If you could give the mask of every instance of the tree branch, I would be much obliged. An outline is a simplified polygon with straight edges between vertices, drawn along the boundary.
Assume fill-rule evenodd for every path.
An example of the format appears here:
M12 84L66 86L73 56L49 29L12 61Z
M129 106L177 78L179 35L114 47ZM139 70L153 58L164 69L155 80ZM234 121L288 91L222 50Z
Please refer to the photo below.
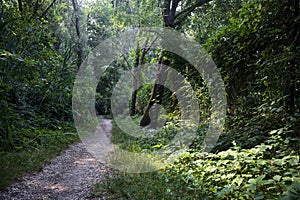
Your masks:
M172 22L170 23L172 27L175 20L175 18L176 10L178 5L181 0L173 0L172 3L171 12L169 14L168 19L169 17L169 22Z
M147 45L148 44L144 44L143 47L142 56L145 55L146 55L153 45L157 40L159 37L157 36L151 43L147 49L145 48ZM140 63L143 64L145 63Z
M198 7L207 3L211 1L212 0L200 0L193 5L185 9L179 13L175 15L175 21L177 21L173 24L176 26L179 26L188 15L192 12Z
M18 8L21 13L22 13L22 9L23 11L22 6L22 0L18 0Z
M168 26L169 18L170 10L170 6L171 0L166 0L164 1L163 10L163 19L165 26Z
M31 18L32 19L36 16L39 5L39 0L36 0L34 10L32 15Z
M46 9L42 14L40 17L40 18L44 18L49 10L54 4L56 1L57 0L53 0L52 2Z

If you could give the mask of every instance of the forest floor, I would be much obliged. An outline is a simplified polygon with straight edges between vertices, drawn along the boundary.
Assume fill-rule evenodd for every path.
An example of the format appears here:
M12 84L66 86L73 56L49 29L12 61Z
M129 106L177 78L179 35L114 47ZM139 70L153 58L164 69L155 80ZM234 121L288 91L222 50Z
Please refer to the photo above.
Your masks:
M16 182L2 192L0 194L0 200L15 199L29 200L36 199L61 199L65 200L98 199L107 199L107 197L89 198L89 196L93 189L93 185L102 181L105 176L111 175L112 171L111 169L100 163L86 150L84 144L80 143L77 143L72 145L61 154L48 163L44 165L42 171L25 175L22 179ZM103 119L101 122L101 126L105 126L107 131L111 131L111 121L107 119Z

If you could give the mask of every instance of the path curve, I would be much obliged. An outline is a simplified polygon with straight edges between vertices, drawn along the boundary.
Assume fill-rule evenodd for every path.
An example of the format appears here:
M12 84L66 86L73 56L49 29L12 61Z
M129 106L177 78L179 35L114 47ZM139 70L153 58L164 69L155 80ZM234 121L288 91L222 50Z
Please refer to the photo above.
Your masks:
M20 181L15 183L9 187L0 194L0 200L16 199L28 200L39 199L48 200L52 199L65 200L80 200L87 199L87 196L91 191L94 184L102 181L104 176L111 174L111 169L100 163L86 150L84 144L80 143L77 143L72 145L60 155L44 166L42 171L25 175ZM102 118L101 127L105 129L108 134L110 133L112 125L110 120ZM107 199L105 196L97 199Z

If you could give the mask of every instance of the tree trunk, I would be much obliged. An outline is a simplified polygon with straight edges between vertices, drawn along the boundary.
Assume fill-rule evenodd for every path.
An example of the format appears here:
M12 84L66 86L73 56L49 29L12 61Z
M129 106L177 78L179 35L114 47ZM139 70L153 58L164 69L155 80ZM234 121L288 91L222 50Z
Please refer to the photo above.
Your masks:
M288 91L287 108L289 112L289 114L293 116L295 113L296 104L295 106L296 91L296 76L297 62L295 56L293 56L288 69L289 76ZM292 36L291 34L292 41L291 46L293 47L291 52L295 53L299 44L300 25L298 24L300 23L295 20L299 17L299 0L290 0L289 5L290 3L290 7L289 10L293 10L293 15L291 24L292 32L291 30Z
M291 67L291 73L290 92L290 100L289 104L290 110L290 114L293 115L295 114L295 107L296 89L296 83L297 79L296 78L296 74L297 62L295 56L292 58ZM297 22L294 22L293 29L293 38L294 44L291 44L294 46L293 51L294 52L296 52L299 45L299 40L300 40L299 36L300 32L300 27L299 20L295 20L300 16L299 9L299 0L294 0L294 20Z
M149 112L151 108L155 103L160 104L162 103L162 99L164 91L164 86L163 86L167 77L167 69L170 63L170 61L168 60L163 60L163 56L160 57L159 65L159 69L157 74L157 78L154 85L149 102L147 106L144 114L141 120L140 125L144 127L149 125L151 121L150 117ZM154 115L154 117L152 120L152 126L153 124L154 128L157 123L158 115ZM159 114L159 109L158 111L157 109L155 113Z
M72 0L73 10L74 10L75 22L76 38L77 36L76 43L76 47L75 51L77 55L77 60L76 64L79 70L81 64L83 60L83 51L81 41L81 36L79 15L78 12L79 12L78 3L76 0Z
M139 82L139 75L140 77L139 67L140 63L142 66L145 62L145 56L149 50L152 45L152 43L146 50L146 48L148 44L148 40L147 39L143 45L142 52L141 56L140 53L139 45L137 45L136 56L136 58L134 68L134 72L133 89L131 101L131 116L135 115L136 113L136 108L137 90L137 86ZM154 39L153 44L155 41Z
M199 0L195 3L189 6L182 10L178 13L176 13L177 8L181 0L164 0L162 6L162 11L163 25L165 27L173 28L175 29L181 26L185 19L198 7L212 0ZM140 123L140 125L144 127L150 124L151 120L149 114L150 109L154 104L155 103L161 103L163 95L164 88L163 86L166 79L166 72L168 65L169 67L170 61L168 60L163 60L163 56L161 56L159 60L160 60L160 64L157 76L148 105ZM157 120L157 116L156 115L153 119L152 123L155 126ZM159 110L155 112L158 114Z
M136 54L136 58L134 66L134 70L133 85L133 89L131 101L131 116L134 116L136 113L136 106L137 90L138 89L137 87L139 76L139 70L140 56L140 52L139 45L137 45Z

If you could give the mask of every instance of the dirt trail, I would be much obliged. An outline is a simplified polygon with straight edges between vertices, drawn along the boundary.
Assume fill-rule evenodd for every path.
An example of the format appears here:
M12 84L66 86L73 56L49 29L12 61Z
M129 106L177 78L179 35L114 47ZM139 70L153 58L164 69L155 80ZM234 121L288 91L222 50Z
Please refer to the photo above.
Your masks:
M82 143L78 143L72 145L63 153L55 158L49 163L45 165L42 171L26 175L19 181L9 187L0 194L0 200L20 199L25 200L47 199L70 200L78 200L87 199L87 195L91 192L92 185L102 180L105 175L111 174L111 170L102 164L101 164L87 151ZM106 119L102 119L101 126L103 128L110 134L111 128L111 121ZM97 199L107 199L105 196Z

